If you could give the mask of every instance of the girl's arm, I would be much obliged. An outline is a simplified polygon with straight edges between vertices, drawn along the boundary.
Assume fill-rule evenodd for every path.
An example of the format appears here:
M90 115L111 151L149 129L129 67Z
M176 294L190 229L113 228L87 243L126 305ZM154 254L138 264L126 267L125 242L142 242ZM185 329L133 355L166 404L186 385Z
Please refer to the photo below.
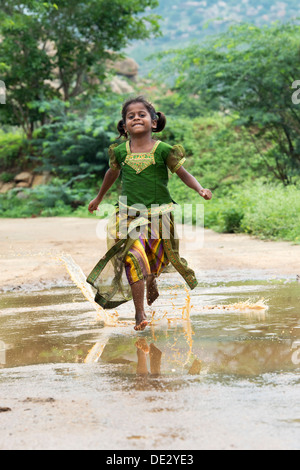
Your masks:
M210 190L208 189L204 189L196 179L194 176L193 176L186 170L181 166L177 172L176 172L180 179L189 187L197 192L202 197L206 200L210 200L212 198L212 194Z
M120 175L120 171L119 170L115 170L109 169L106 173L100 190L97 196L94 200L90 202L89 207L88 209L90 213L93 213L98 207L102 201L104 197L108 191L115 182L119 176Z

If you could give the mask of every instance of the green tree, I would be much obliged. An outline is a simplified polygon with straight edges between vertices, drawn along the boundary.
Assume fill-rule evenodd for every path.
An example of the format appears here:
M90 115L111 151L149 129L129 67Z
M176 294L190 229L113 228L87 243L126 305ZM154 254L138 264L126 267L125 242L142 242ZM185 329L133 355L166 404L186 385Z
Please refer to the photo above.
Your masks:
M41 39L40 25L34 16L15 12L7 15L4 14L4 6L2 5L0 11L0 77L5 82L7 94L6 105L1 107L1 121L8 124L21 126L28 137L31 137L34 127L34 122L39 119L39 115L35 109L31 109L29 105L32 101L40 99L43 95L45 99L50 98L53 93L49 85L45 85L45 80L51 76L51 62L45 51L40 47Z
M61 0L40 2L35 0L0 0L0 77L7 85L7 104L4 108L3 119L6 123L21 125L30 139L37 120L44 123L45 115L38 112L38 106L31 106L32 102L50 99L55 96L60 97L67 101L92 88L96 78L101 80L104 76L107 58L114 58L114 53L119 53L132 39L144 39L159 33L158 17L147 11L159 5L157 0L90 0L82 3L77 0Z
M36 130L31 141L34 156L29 157L33 163L39 165L39 171L49 171L61 178L75 178L103 177L108 167L108 148L112 139L118 134L110 131L111 120L119 115L119 100L114 99L114 95L106 94L105 98L93 98L89 109L76 110L76 114L70 110L69 103L55 99L50 102L39 102L40 107L46 109L51 121Z
M294 91L292 85L300 76L300 26L296 24L275 25L260 28L246 24L232 27L225 33L199 44L194 43L186 49L175 52L175 56L168 63L168 73L177 71L176 88L180 96L193 95L196 107L204 103L211 108L226 111L237 116L236 124L248 128L261 156L264 160L268 170L285 184L289 184L299 178L300 172L300 105L294 104L292 98ZM264 148L260 148L260 142L264 143ZM178 72L178 63L182 64Z

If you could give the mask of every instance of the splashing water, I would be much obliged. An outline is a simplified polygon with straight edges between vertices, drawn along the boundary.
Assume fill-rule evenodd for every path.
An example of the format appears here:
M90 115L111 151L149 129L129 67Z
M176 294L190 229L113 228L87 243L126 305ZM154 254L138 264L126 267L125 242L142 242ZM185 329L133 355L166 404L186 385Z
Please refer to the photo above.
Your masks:
M64 265L72 280L96 311L98 319L104 322L105 326L124 327L131 327L134 322L128 321L122 321L118 319L119 315L117 311L110 313L106 311L95 302L93 289L86 281L86 277L81 268L75 262L71 256L67 254L62 254L59 259ZM157 324L166 321L168 322L168 326L182 324L184 328L186 340L189 348L185 364L187 364L192 353L194 330L193 332L190 316L193 307L189 290L185 286L186 295L184 307L177 307L171 302L173 309L173 314L170 315L169 309L161 315L156 315L155 311L152 312L152 317L149 323L149 327L153 327ZM234 304L224 305L197 306L197 312L199 308L204 312L210 311L249 312L265 312L268 308L264 298L255 303L248 301ZM108 330L97 343L92 347L84 361L86 363L98 362L110 337ZM196 360L195 370L201 368L201 361ZM195 373L193 367L191 367L191 373Z
M59 259L65 266L72 280L82 292L84 296L93 306L97 313L98 318L108 326L127 326L133 322L131 322L118 320L119 315L117 311L110 313L107 312L94 301L94 293L92 288L86 281L86 277L82 270L75 262L71 256L67 254L62 254ZM249 300L233 304L225 305L221 305L197 306L197 311L200 310L205 312L208 311L249 312L264 312L269 309L265 299L262 299L254 303ZM150 321L150 325L165 320L167 320L169 324L173 322L183 321L189 323L190 321L190 316L193 305L191 305L191 297L188 289L185 288L187 295L185 301L185 305L179 309L181 315L170 316L168 310L161 316L155 317L156 311L152 312L152 317ZM173 303L173 310L178 310L178 308Z
M82 270L75 262L71 256L67 254L62 254L59 259L64 265L70 276L72 280L75 284L80 289L84 296L93 306L97 313L97 317L101 320L108 326L115 326L118 321L118 316L117 312L112 313L110 314L106 311L99 305L94 300L95 295L93 291L91 286L86 282L86 277Z
M223 305L219 305L203 306L199 308L203 311L211 311L209 310L218 311L223 311L236 312L234 311L243 312L255 312L253 311L263 312L267 311L269 307L268 307L266 299L260 299L259 301L252 303L249 298L248 300L244 302L240 302L233 304Z

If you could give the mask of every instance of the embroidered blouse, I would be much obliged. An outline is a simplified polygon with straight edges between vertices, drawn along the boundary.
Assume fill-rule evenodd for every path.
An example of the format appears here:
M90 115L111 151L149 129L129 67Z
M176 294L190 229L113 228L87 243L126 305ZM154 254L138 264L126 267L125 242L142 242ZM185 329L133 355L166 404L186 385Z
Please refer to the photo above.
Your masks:
M171 146L158 140L151 151L147 153L131 153L129 140L120 145L116 144L109 147L110 168L113 170L122 170L122 196L127 196L127 205L132 206L136 204L142 204L148 208L155 204L161 205L166 204L171 204L173 202L168 189L168 168L173 174L182 166L186 159L184 148L180 145Z

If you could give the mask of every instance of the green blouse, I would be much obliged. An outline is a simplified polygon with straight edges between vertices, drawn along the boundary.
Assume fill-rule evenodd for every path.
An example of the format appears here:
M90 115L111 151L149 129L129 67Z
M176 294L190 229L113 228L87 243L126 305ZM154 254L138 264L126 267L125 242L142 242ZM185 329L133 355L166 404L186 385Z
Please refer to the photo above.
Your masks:
M132 206L136 204L142 204L148 208L155 204L161 205L173 203L168 188L168 169L173 173L177 172L185 161L185 151L181 145L171 146L158 140L151 151L152 152L139 154L131 152L129 140L120 145L116 144L109 147L110 168L113 170L121 170L122 174L122 196L127 196L127 205Z

